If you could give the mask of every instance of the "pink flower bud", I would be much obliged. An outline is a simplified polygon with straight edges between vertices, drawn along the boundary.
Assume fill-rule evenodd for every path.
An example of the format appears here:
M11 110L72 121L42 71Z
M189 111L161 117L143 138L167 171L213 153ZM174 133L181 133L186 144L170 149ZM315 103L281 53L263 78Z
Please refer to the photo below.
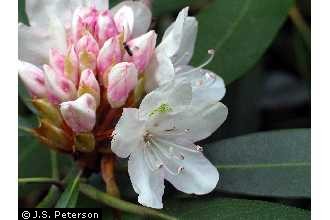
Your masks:
M80 79L78 92L78 96L82 96L83 94L88 93L92 95L95 99L96 103L96 106L98 106L100 102L100 88L97 80L94 74L91 69L85 69L81 74Z
M57 74L64 75L64 62L65 58L63 54L61 54L59 50L54 48L51 48L49 51L49 61L50 65Z
M79 57L79 62L81 72L85 69L89 68L90 69L95 70L96 66L96 58L99 52L99 47L96 41L91 34L87 34L84 36L77 42L76 47L77 52Z
M43 71L37 67L32 64L23 61L19 61L18 68L18 70L19 76L28 91L33 98L46 98L47 96L47 89L45 85L45 79Z
M101 49L97 58L97 67L99 74L99 78L101 82L105 85L107 80L104 77L109 70L110 70L111 66L121 61L122 56L121 51L121 49L118 37L115 37L111 38L106 41Z
M153 54L155 48L157 35L156 34L153 30L145 34L138 37L127 42L125 47L126 51L124 58L125 61L132 62L136 65L137 68L139 73L143 72L149 63Z
M95 35L96 35L100 46L102 46L106 40L117 35L118 33L117 29L110 11L108 10L104 10L106 11L101 12L98 16L95 28Z
M87 32L94 34L95 30L96 21L97 21L98 14L97 10L93 7L78 7L74 12L72 22L72 31L74 42L76 42Z
M67 124L74 132L79 133L92 131L96 121L96 102L93 96L87 93L81 96L75 100L73 101L64 102L60 104L60 110L62 115L64 119Z
M138 78L137 74L137 70L134 64L132 63L123 62L117 64L112 68L110 73L108 76L108 82L107 95L108 101L113 108L117 108L123 106L125 103L128 97L130 92L134 89L137 84Z
M68 79L64 76L57 74L50 66L46 65L44 65L45 79L46 85L48 92L48 100L54 104L58 104L64 101L73 100L76 96L76 89L74 84Z
M83 35L85 31L85 26L84 28L83 20L79 15L79 9L80 8L76 9L73 15L72 24L72 29L71 27L73 42L77 42Z
M134 23L134 13L131 7L123 6L114 14L114 19L118 32L123 34L123 38L124 42L125 42L130 39L132 34Z
M78 54L84 51L85 51L89 53L93 53L91 54L97 55L99 51L99 47L96 40L94 38L91 34L86 34L78 41L76 47Z
M69 50L65 58L64 63L64 75L74 83L74 85L76 85L78 84L79 76L79 62L78 57L75 51L75 48L72 46Z

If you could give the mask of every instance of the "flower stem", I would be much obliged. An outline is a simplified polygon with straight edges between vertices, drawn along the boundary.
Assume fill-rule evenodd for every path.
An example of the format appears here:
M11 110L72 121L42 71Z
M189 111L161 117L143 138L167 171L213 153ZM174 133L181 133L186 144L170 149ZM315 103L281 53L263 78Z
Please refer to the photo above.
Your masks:
M39 208L49 208L54 206L60 196L60 189L56 186L53 185L49 190L46 196L40 201L36 207ZM52 177L56 179L56 180L60 180L59 179L58 160L56 152L51 150L50 152L51 162L51 167Z
M104 204L114 208L119 209L123 211L139 215L146 216L155 217L153 218L157 219L176 220L176 218L162 213L158 211L131 203L117 198L109 195L100 191L94 187L86 184L81 183L80 186L80 191L84 194L90 198L103 203Z
M31 178L19 178L18 181L19 184L37 183L53 184L58 186L61 187L63 186L63 184L62 182L58 180L53 178L43 177L35 177Z
M120 198L120 192L117 185L114 172L115 168L115 159L113 154L107 154L103 156L101 162L101 169L102 177L106 185L106 190L109 195L114 196L118 198Z

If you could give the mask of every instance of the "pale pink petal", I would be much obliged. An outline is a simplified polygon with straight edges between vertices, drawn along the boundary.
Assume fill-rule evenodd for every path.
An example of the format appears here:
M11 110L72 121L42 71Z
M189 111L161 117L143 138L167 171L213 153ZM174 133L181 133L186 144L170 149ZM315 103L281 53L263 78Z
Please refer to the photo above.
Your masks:
M74 12L72 22L72 31L74 42L77 42L85 33L87 30L90 34L94 34L95 30L95 26L97 21L98 15L98 11L93 7L78 7Z
M122 56L121 51L121 49L118 37L115 37L111 38L106 41L101 49L97 58L97 67L99 74L99 78L104 85L106 85L106 81L108 80L103 77L103 75L104 77L107 71L108 73L111 67L111 66L121 61Z
M64 75L74 83L74 85L76 85L78 84L79 76L79 61L75 49L73 45L68 51L64 61Z
M131 20L129 22L133 21L132 25L129 27L132 27L131 32L131 37L134 38L139 36L146 32L149 28L151 21L151 19L152 15L150 10L146 5L141 2L137 1L123 1L111 9L111 11L114 15L118 13L123 10L129 11L133 12L133 19L130 17L126 17L127 20Z
M143 72L149 63L153 54L155 48L157 35L156 35L155 31L152 30L145 34L140 36L140 37L133 39L126 43L126 52L124 56L124 60L129 62L133 62L136 66L138 70L139 73Z
M58 104L64 101L68 101L74 99L76 96L76 90L75 86L70 80L63 76L57 74L50 66L46 65L44 65L45 80L47 89L49 94L49 101L50 101L55 104Z
M47 96L47 90L45 84L45 79L43 71L37 67L32 64L23 61L19 61L18 68L18 70L19 76L28 91L32 97L42 98L46 98Z
M60 51L54 48L51 48L49 51L49 63L52 68L60 75L64 75L64 62L65 58L64 55L59 52Z
M91 34L86 34L77 42L76 46L76 50L79 57L80 70L83 71L83 70L88 68L94 70L95 70L96 66L96 62L97 56L99 52L99 48L98 44Z
M111 13L109 10L104 10L106 11L101 12L98 16L95 28L95 34L97 37L98 42L100 46L102 46L106 40L117 35L118 33L117 28L115 24Z
M109 102L113 108L117 108L123 106L125 103L130 93L135 87L137 83L138 78L137 74L137 70L134 64L125 62L123 62L115 65L111 70L111 71L108 76L108 82L107 97Z
M118 32L122 33L123 35L123 40L126 41L130 39L131 39L133 29L134 21L134 13L131 7L123 6L114 14L114 19Z
M92 70L88 69L86 69L81 73L79 85L78 94L80 97L82 94L89 93L94 96L96 103L97 107L99 105L100 101L100 88L97 80Z
M96 120L96 102L93 96L87 93L81 96L77 99L73 101L70 101L61 103L60 108L61 113L65 121L72 130L77 133L88 132L90 132L93 128L95 124Z

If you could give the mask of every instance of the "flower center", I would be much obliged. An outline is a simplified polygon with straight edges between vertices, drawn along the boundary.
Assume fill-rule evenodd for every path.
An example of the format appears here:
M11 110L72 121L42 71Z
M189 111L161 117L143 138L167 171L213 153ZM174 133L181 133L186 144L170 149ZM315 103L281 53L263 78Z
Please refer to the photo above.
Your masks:
M172 111L172 109L169 104L164 103L162 104L158 107L154 109L154 110L149 113L149 115L150 117L155 115L158 114L163 113L167 113Z

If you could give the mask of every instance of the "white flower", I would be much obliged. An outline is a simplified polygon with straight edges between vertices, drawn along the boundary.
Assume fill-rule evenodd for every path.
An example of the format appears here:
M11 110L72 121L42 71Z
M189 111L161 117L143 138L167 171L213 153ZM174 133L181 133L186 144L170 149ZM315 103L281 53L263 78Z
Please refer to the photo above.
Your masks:
M175 81L161 87L146 95L141 104L139 109L131 108L125 108L121 117L115 129L113 138L111 143L112 151L118 156L124 158L129 156L128 167L129 175L135 191L139 194L138 201L143 205L154 208L162 208L162 196L164 192L164 178L173 184L177 189L190 194L205 194L211 192L216 186L219 179L219 175L217 170L202 154L202 147L195 145L194 143L209 136L223 123L227 116L227 108L221 103L216 101L208 102L202 102L197 105L192 105L192 88L190 82L180 81Z
M149 92L160 86L170 82L174 79L177 80L186 80L191 82L193 91L193 102L198 103L202 100L207 99L210 101L218 101L222 99L226 91L223 79L211 71L203 69L202 68L211 62L214 55L215 50L209 50L210 58L202 64L195 68L188 65L193 55L194 47L196 39L198 24L197 20L194 17L188 16L188 6L187 8L182 9L175 21L169 26L165 32L161 42L157 47L148 67L145 72L146 80L145 87L147 92Z

